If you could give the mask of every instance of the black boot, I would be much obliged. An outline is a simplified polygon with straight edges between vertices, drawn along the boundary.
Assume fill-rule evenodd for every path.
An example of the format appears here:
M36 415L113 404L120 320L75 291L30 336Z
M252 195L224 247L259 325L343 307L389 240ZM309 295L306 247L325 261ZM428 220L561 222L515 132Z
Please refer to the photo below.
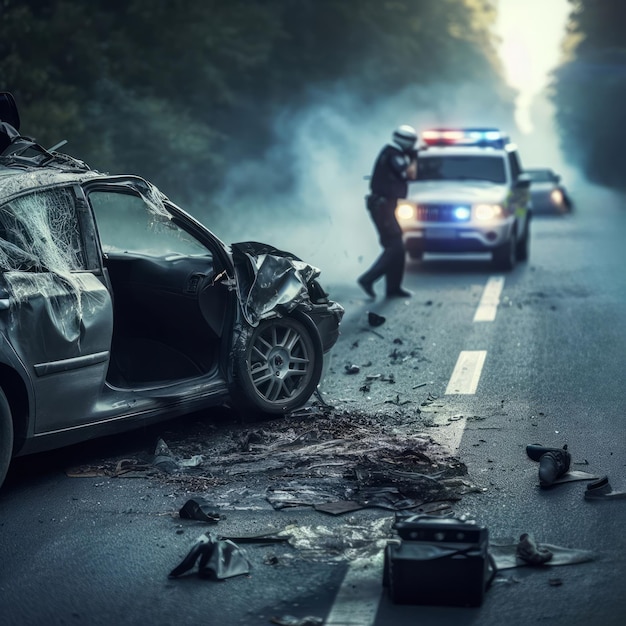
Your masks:
M539 460L539 478L540 486L544 488L552 486L556 480L566 474L570 467L571 461L571 456L567 449L567 445L562 449L552 449L541 456Z

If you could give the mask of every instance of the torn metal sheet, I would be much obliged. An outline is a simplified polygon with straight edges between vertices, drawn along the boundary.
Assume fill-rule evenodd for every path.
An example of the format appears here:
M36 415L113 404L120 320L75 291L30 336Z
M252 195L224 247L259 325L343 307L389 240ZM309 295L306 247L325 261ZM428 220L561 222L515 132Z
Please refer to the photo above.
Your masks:
M251 564L244 551L231 541L219 539L214 533L205 533L200 536L180 564L170 572L169 577L176 578L193 569L198 561L198 575L202 578L221 580L232 577L248 574L251 568Z
M257 242L232 243L231 247L237 280L237 291L245 319L250 325L255 326L264 318L276 315L277 309L288 313L297 306L310 302L307 284L321 273L319 269L304 262L294 255Z
M217 523L221 518L220 514L212 504L202 497L196 497L188 500L179 511L179 516L183 519L189 519L212 523Z

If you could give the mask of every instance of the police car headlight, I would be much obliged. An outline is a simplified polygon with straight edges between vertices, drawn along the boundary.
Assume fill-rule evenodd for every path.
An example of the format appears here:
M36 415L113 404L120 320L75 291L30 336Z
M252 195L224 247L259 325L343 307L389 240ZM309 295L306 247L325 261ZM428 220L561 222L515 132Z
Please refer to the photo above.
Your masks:
M560 189L555 189L550 193L550 198L553 204L557 205L561 205L563 202L563 194Z
M406 202L402 202L397 205L396 210L396 215L399 220L411 220L416 218L416 209L415 205Z
M480 220L492 220L503 216L503 209L501 205L497 204L478 204L474 206L474 213L475 219Z

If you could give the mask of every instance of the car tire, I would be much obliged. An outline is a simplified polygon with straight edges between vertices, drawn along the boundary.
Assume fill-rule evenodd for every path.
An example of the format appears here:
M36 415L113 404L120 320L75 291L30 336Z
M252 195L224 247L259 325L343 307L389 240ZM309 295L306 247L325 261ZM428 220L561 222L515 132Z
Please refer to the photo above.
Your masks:
M13 430L13 424L11 412L9 404L3 391L0 388L0 486L2 485L6 476L12 456L14 435Z
M316 326L308 316L296 313L289 316L262 320L257 327L245 329L238 341L234 363L234 371L236 386L242 397L235 398L238 405L271 414L283 414L304 406L316 389L322 376L324 356L322 342Z
M492 260L495 267L499 270L508 271L512 270L515 266L517 258L517 239L515 235L515 231L512 231L510 238L504 243L497 247L492 254Z

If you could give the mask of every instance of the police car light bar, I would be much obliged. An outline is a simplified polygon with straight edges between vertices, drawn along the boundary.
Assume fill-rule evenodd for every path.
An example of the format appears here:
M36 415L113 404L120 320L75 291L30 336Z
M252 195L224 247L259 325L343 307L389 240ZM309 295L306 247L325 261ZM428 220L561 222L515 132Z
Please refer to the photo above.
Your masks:
M422 134L422 138L425 143L430 146L480 146L503 147L509 140L508 136L504 134L497 128L473 128L451 129L438 128L425 130Z

